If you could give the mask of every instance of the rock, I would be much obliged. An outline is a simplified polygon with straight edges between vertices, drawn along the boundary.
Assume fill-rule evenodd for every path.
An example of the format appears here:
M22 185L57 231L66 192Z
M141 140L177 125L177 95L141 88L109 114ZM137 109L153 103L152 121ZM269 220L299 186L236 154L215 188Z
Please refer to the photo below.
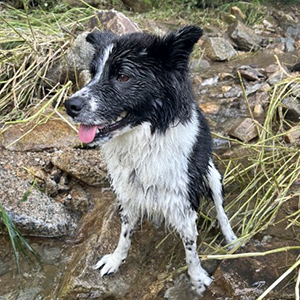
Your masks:
M230 11L232 15L234 15L236 18L237 19L241 21L244 21L246 18L245 14L240 10L241 9L235 6L234 6L232 7L231 7Z
M241 96L242 94L242 90L240 86L233 86L231 89L224 93L224 97L227 98L237 98Z
M204 80L204 81L199 85L203 87L204 86L210 86L215 85L217 84L219 79L218 76L214 76L216 77L209 78Z
M280 70L276 72L269 76L269 77L267 81L270 85L274 85L279 82L283 80L285 77L286 79L286 73L285 75L284 71Z
M300 99L295 97L287 97L282 100L282 105L285 111L286 111L285 116L285 118L294 122L299 122L300 120Z
M103 162L102 162L99 150L91 150L70 149L66 151L58 151L54 153L51 158L52 164L68 174L85 183L91 186L109 186L105 166Z
M214 280L203 297L202 300L219 299L244 300L253 300L258 298L269 286L275 282L282 273L287 270L288 266L294 264L297 259L298 251L290 251L286 252L281 252L263 257L246 257L239 259L223 260L213 275ZM254 252L265 251L269 249L275 249L296 244L292 241L283 241L279 239L271 238L270 240L262 239L262 241L254 240L244 247L243 252L249 253ZM266 299L294 299L294 285L291 284L287 287L289 281L293 278L294 274L291 274L278 285L268 294Z
M229 135L238 139L244 142L248 142L257 137L258 135L257 128L255 125L254 121L250 118L246 118L241 121L242 120L238 120L234 125L229 131L228 133Z
M295 64L291 69L291 72L299 72L300 70L300 63Z
M296 127L292 127L289 131L286 132L285 137L285 141L292 144L300 144L300 126L294 126Z
M117 205L111 202L114 198L111 191L107 191L105 196L103 193L95 202L95 208L85 216L82 222L83 226L79 231L79 237L83 240L77 243L76 247L70 250L71 257L60 284L58 290L54 291L50 299L89 299L161 299L157 294L161 294L165 283L162 279L167 276L166 267L170 250L176 239L170 236L162 245L155 250L156 246L165 236L165 232L164 228L157 230L147 223L137 227L137 231L133 236L131 248L125 264L123 264L115 275L111 276L101 277L99 271L92 268L100 255L111 253L115 248L119 239L120 229L120 222L117 210ZM180 248L176 252L179 257L178 263L181 264L184 258L184 251ZM168 263L172 266L174 260ZM173 270L173 266L169 267Z
M270 98L269 93L265 91L258 91L255 95L255 103L259 105L264 106L266 107L269 102Z
M260 73L257 69L250 67L252 66L248 66L244 65L246 66L240 66L237 68L237 72L239 72L242 78L246 79L250 81L258 81L266 78L265 77L261 72Z
M80 89L87 85L91 80L91 75L89 71L90 70L84 70L80 72L79 77L79 83L78 81L79 89Z
M19 178L15 177L4 169L0 169L0 183L1 187L0 194L1 203L4 208L11 217L14 222L22 232L32 236L49 237L59 237L73 234L77 226L75 217L60 203L42 193L28 183Z
M288 36L285 40L285 52L291 52L295 51L295 46L294 48L295 40L293 38L289 37Z
M199 300L199 296L196 295L191 289L190 281L187 275L185 274L181 274L175 281L173 287L168 288L163 297L169 300L181 300L185 299L192 300Z
M229 79L232 79L236 77L231 73L223 72L218 74L219 78L221 81Z
M226 39L219 37L209 37L203 42L202 47L205 51L206 56L212 60L215 61L223 61L231 59L231 58L237 54L233 47Z
M262 105L260 104L255 104L253 110L253 112L254 116L258 118L259 117L263 116L264 114L264 110Z
M114 10L111 10L107 11L102 11L98 12L97 17L92 17L89 22L89 28L92 29L96 27L98 27L105 31L110 31L118 35L131 33L138 32L142 32L140 28L123 14L120 12Z
M200 104L200 106L201 108L205 114L218 114L218 113L220 110L221 105L219 103L211 102L207 102Z
M3 133L1 142L0 143L5 148L9 150L16 151L39 151L47 149L64 149L64 148L77 146L81 143L78 139L77 134L67 123L60 120L51 120L51 119L46 122L35 126L31 123L21 124L17 124L10 127Z
M280 66L279 66L276 64L272 64L268 66L265 69L265 71L268 77L274 73L275 73L281 70Z
M232 86L222 86L221 88L223 95L228 92L232 89Z
M90 32L84 32L80 34L79 34L73 43L67 54L67 58L66 56L68 66L67 66L69 71L72 71L75 75L75 71L78 75L81 71L85 70L89 70L91 61L93 57L95 50L93 46L88 42L87 43L86 38L89 33Z
M250 28L245 25L241 22L240 21L236 21L236 22L230 25L229 26L227 31L229 36L234 42L237 45L238 49L246 51L256 51L260 49L260 45L263 39L259 36Z

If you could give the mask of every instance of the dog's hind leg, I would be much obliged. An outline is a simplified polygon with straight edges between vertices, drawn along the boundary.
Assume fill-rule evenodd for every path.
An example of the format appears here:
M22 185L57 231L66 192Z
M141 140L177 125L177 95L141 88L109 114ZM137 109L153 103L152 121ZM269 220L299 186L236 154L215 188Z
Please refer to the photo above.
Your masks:
M131 244L131 237L133 233L139 218L137 214L131 215L130 216L124 211L122 206L119 206L119 210L121 221L121 231L117 247L113 253L101 256L99 260L94 267L94 269L101 269L101 276L111 275L117 272L121 264L125 262L127 255L129 249Z
M220 174L211 160L209 164L208 177L208 182L211 193L211 196L214 202L216 208L217 216L218 221L222 232L224 236L227 243L229 244L234 242L237 238L232 229L227 216L224 210L223 205L223 190L222 179Z

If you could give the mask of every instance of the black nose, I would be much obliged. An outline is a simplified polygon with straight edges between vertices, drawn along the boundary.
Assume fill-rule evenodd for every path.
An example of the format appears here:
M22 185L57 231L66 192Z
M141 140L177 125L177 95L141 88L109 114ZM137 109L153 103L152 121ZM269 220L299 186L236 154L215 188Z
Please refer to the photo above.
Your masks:
M77 116L78 116L84 105L84 99L80 97L72 97L67 100L64 104L66 108L67 112L67 114L73 118Z

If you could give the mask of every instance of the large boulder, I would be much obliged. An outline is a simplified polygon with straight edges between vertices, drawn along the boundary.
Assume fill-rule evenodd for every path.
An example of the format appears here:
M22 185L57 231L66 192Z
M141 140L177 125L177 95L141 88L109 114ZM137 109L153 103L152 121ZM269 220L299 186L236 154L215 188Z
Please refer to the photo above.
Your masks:
M209 37L203 42L202 47L205 51L206 56L212 60L217 61L225 61L231 59L235 54L236 56L236 52L233 47L226 39L219 37Z
M263 39L258 35L250 28L248 27L240 21L237 20L237 21L228 26L228 34L229 36L234 42L237 46L239 50L250 51L255 51L261 49L260 44L262 43Z
M21 231L21 232L32 236L49 237L59 237L73 234L77 226L76 219L73 214L68 211L64 205L47 196L25 181L13 175L4 169L0 169L0 183L1 187L0 192L0 201L5 210Z

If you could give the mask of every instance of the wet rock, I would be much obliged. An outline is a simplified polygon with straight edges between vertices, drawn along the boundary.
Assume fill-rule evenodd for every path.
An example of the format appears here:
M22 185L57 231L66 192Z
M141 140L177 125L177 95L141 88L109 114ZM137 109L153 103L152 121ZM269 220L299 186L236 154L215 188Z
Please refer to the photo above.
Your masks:
M256 105L260 105L262 107L267 107L268 102L269 104L270 97L268 92L266 91L258 91L255 95L255 103Z
M97 15L97 17L92 17L90 20L89 24L89 28L92 29L96 27L101 28L101 30L110 31L116 34L120 35L124 34L137 32L141 32L141 29L133 22L120 12L114 10L111 10L107 11L100 11Z
M1 188L0 195L1 203L5 209L22 232L32 236L54 237L58 237L73 234L76 228L76 221L74 216L60 203L42 193L26 182L14 176L5 170L0 168L0 182Z
M282 100L282 104L285 111L286 109L285 118L294 122L299 122L300 120L300 98L292 97L287 97Z
M51 159L51 163L68 174L85 183L92 186L109 186L107 178L106 169L104 163L102 162L99 150L91 150L70 149L66 151L60 151L53 153Z
M239 72L242 78L244 78L250 81L256 81L264 79L265 77L260 71L256 69L251 67L252 66L240 66L237 68L237 72Z
M300 63L295 64L291 69L291 72L299 72L300 70Z
M169 300L181 300L185 299L192 300L197 300L200 298L191 290L191 286L190 281L187 275L185 274L181 274L175 281L173 287L168 288L163 297Z
M206 56L212 60L215 61L223 61L231 59L231 58L237 54L233 47L226 39L219 37L209 37L203 42L202 47L205 51Z
M240 86L235 86L231 88L231 89L224 93L224 97L229 98L236 98L241 96L242 94L242 90Z
M3 133L2 139L0 143L5 148L9 150L16 151L39 151L43 150L56 148L57 149L63 149L69 147L74 147L79 145L80 143L78 139L77 134L69 125L61 120L50 120L45 123L40 124L34 127L33 128L33 124L29 123L24 125L22 124L17 124L10 127ZM23 133L27 133L26 135Z
M200 85L201 87L205 86L209 86L216 85L218 83L219 77L217 76L210 78L204 80Z
M290 251L286 252L281 252L265 257L246 257L241 259L223 260L213 275L215 280L209 287L203 298L204 300L217 299L248 300L254 300L260 295L291 265L296 262L298 251ZM245 246L242 252L254 252L265 251L269 249L274 249L294 244L296 242L270 238L270 239L255 240ZM294 284L291 284L283 290L282 289L294 275L290 274L283 282L276 286L272 292L268 294L267 299L294 299ZM280 270L279 272L274 270Z
M241 22L240 21L236 21L236 22L230 25L229 24L228 31L227 31L229 36L234 42L237 45L238 49L246 51L255 51L259 49L260 49L260 45L263 39L259 36L250 28L245 25Z
M285 77L286 79L286 73L285 75L284 71L280 70L276 72L269 76L269 77L267 81L270 85L274 85L279 82L283 80Z
M285 52L291 52L295 51L295 45L294 47L295 41L293 38L289 37L288 36L285 40Z
M296 127L292 127L289 131L286 132L285 137L285 141L292 144L296 144L294 143L300 144L300 127L298 126L294 126Z
M230 129L228 134L231 136L236 138L244 142L248 142L257 137L258 135L257 129L254 122L251 118L246 118L242 120L237 120L237 121L231 129Z

